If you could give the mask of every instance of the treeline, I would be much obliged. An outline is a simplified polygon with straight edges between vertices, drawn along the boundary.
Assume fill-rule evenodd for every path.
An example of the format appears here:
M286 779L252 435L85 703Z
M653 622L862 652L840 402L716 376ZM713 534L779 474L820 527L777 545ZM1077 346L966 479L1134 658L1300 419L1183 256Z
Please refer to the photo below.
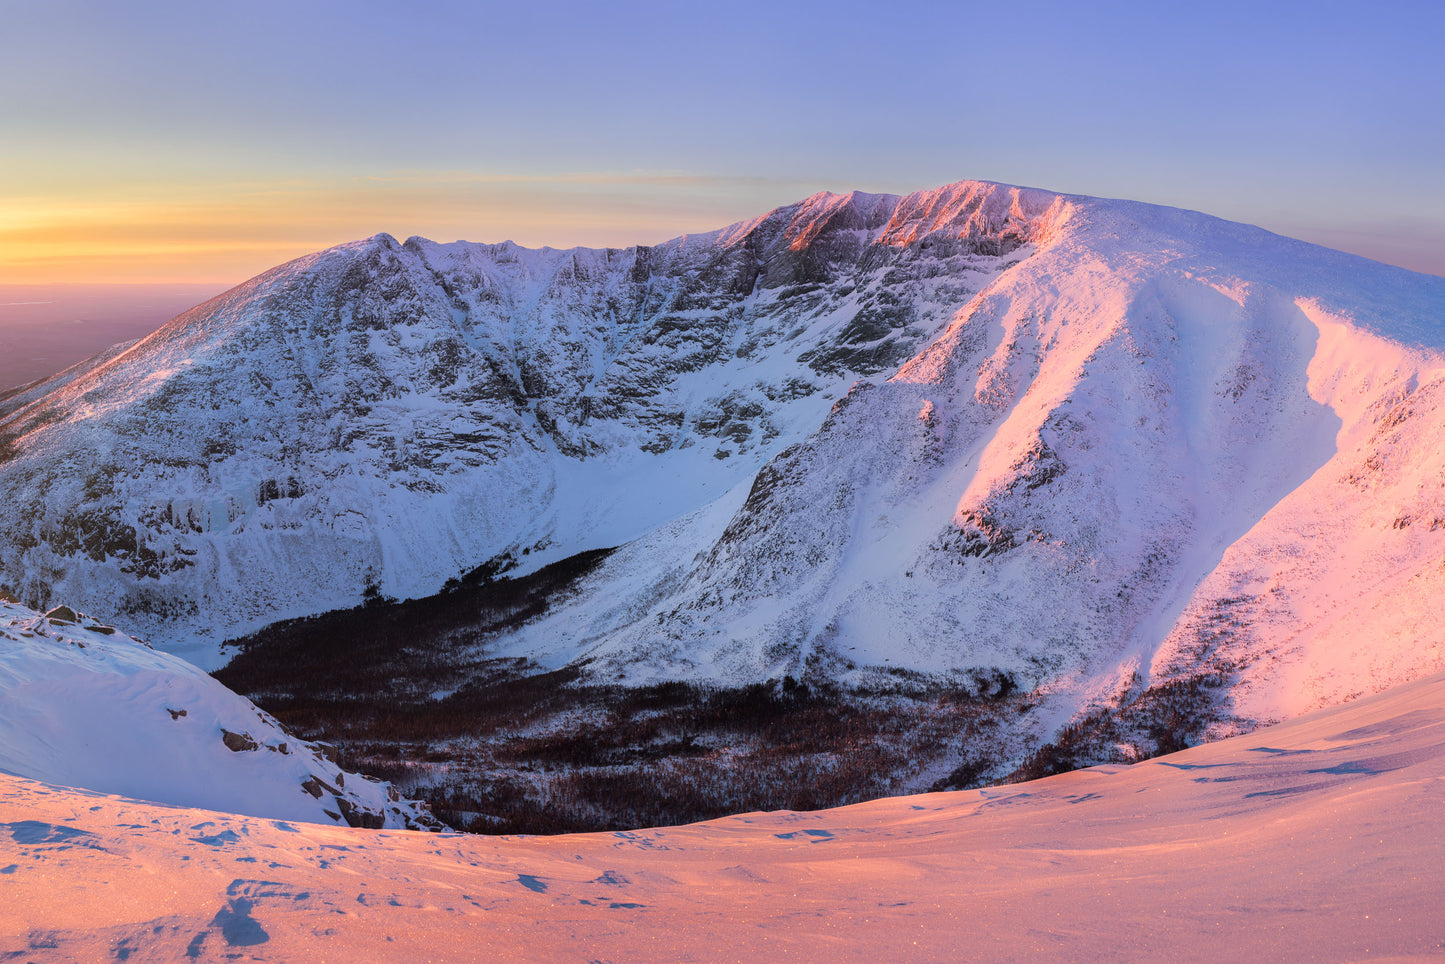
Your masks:
M731 689L677 682L639 689L582 686L541 675L496 683L486 691L498 699L441 700L469 711L447 717L455 727L449 735L436 726L442 714L419 707L350 715L346 725L326 734L343 748L345 764L398 783L431 805L438 818L459 829L490 833L555 833L672 825L753 810L826 808L916 789L920 774L941 759L954 760L966 746L983 746L999 715L1019 713L1023 697L988 698L943 687L930 693L860 695L778 681ZM286 704L268 704L267 709L291 723Z
M226 642L225 649L236 652L229 664L212 674L231 689L248 695L289 696L319 699L318 712L327 704L344 704L358 694L387 692L403 697L458 687L475 678L502 671L515 676L515 668L490 666L496 662L474 654L479 645L499 631L522 623L544 612L551 596L588 573L614 550L602 549L584 552L517 579L498 576L493 568L483 567L449 583L441 593L420 599L398 600L383 597L373 586L362 606L277 623L249 636Z
M947 683L899 671L870 691L788 678L735 688L679 682L636 688L589 683L578 665L548 672L524 659L487 657L486 642L494 633L545 612L548 601L602 561L609 550L582 554L516 580L480 569L426 600L395 601L373 592L364 607L279 624L233 644L239 653L216 677L256 702L302 738L325 740L338 748L343 766L397 783L409 795L429 801L437 817L459 829L491 833L554 833L671 825L753 810L825 808L921 789L955 789L1036 777L1102 762L1124 762L1193 744L1217 716L1227 673L1203 674L1154 686L1115 709L1103 709L1076 721L1043 746L1002 745L999 734L1018 730L1007 723L1038 700L1011 674L983 667Z

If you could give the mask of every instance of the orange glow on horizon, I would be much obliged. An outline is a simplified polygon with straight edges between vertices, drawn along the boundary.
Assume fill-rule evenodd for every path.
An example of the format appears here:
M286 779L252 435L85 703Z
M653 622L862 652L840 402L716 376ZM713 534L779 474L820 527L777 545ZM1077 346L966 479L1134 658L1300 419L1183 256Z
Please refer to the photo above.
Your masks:
M401 240L416 234L442 242L460 239L554 247L653 244L686 233L711 230L756 213L755 208L797 200L804 186L787 183L765 185L759 201L758 184L742 179L723 181L673 175L648 176L566 175L557 178L425 173L267 184L170 185L134 183L74 192L55 191L0 198L0 284L240 282L283 262L329 246L387 231Z
M416 234L438 241L516 242L531 247L624 247L709 231L764 214L773 207L802 200L823 185L784 179L713 178L666 174L523 176L424 171L306 181L291 179L265 183L166 183L131 180L113 184L69 184L33 178L25 192L14 182L0 184L0 284L238 284L276 265L330 246L387 232L401 240ZM1438 255L1440 237L1427 226L1373 225L1328 229L1312 224L1263 224L1282 233L1423 271L1445 274Z

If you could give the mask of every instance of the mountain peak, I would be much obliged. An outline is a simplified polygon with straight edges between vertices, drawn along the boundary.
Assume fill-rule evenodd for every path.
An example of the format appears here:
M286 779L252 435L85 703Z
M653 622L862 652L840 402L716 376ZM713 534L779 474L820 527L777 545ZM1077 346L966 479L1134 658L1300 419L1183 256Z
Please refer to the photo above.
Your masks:
M1070 699L1109 701L1208 673L1245 674L1254 720L1290 703L1283 684L1296 671L1319 693L1402 678L1440 662L1412 648L1315 667L1345 631L1314 585L1336 586L1333 613L1370 613L1416 633L1437 587L1436 443L1445 283L1190 212L970 180L904 196L822 193L721 230L640 248L556 250L377 236L284 265L179 318L168 328L0 420L0 585L36 606L64 597L214 664L220 641L277 620L360 603L363 593L423 597L467 570L526 573L590 549L622 547L541 629L523 627L498 646L550 666L579 662L629 680L693 677L742 681L811 673L864 682L888 671L1003 673ZM1347 589L1361 571L1391 588ZM1219 619L1250 627L1219 635Z

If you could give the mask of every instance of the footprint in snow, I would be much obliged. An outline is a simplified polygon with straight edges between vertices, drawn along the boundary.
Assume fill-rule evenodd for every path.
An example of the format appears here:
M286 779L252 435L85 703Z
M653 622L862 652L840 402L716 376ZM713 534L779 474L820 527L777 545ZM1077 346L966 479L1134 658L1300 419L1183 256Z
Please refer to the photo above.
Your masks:
M0 831L8 831L15 842L24 845L58 844L86 847L94 849L102 849L98 838L94 833L60 825L56 825L34 820L25 820L8 823L0 823Z
M774 834L777 839L791 840L804 835L818 839L813 840L814 843L833 838L835 835L830 831L818 829L806 829L804 830Z
M237 898L228 902L227 906L221 909L212 920L211 926L220 928L223 939L230 946L252 946L269 941L270 937L255 918L249 915L254 903L246 898Z
M517 879L519 884L536 893L546 893L548 889L547 884L541 879L533 875L519 874Z

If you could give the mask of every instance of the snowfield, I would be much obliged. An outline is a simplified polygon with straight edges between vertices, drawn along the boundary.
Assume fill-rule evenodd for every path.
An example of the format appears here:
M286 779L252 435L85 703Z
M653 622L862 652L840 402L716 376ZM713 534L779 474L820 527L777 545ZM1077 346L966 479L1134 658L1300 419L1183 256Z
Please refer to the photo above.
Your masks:
M322 748L287 735L273 719L190 664L69 609L59 607L47 616L0 600L0 773L175 805L289 820L399 828L434 825L428 814L384 784L344 771L320 754Z
M0 951L20 960L668 961L1109 959L1114 960L1380 960L1445 955L1445 839L1438 831L1445 800L1445 676L1437 675L1264 730L1127 767L1098 767L1021 785L882 800L827 812L748 814L686 827L561 837L505 838L348 829L163 806L0 775Z

